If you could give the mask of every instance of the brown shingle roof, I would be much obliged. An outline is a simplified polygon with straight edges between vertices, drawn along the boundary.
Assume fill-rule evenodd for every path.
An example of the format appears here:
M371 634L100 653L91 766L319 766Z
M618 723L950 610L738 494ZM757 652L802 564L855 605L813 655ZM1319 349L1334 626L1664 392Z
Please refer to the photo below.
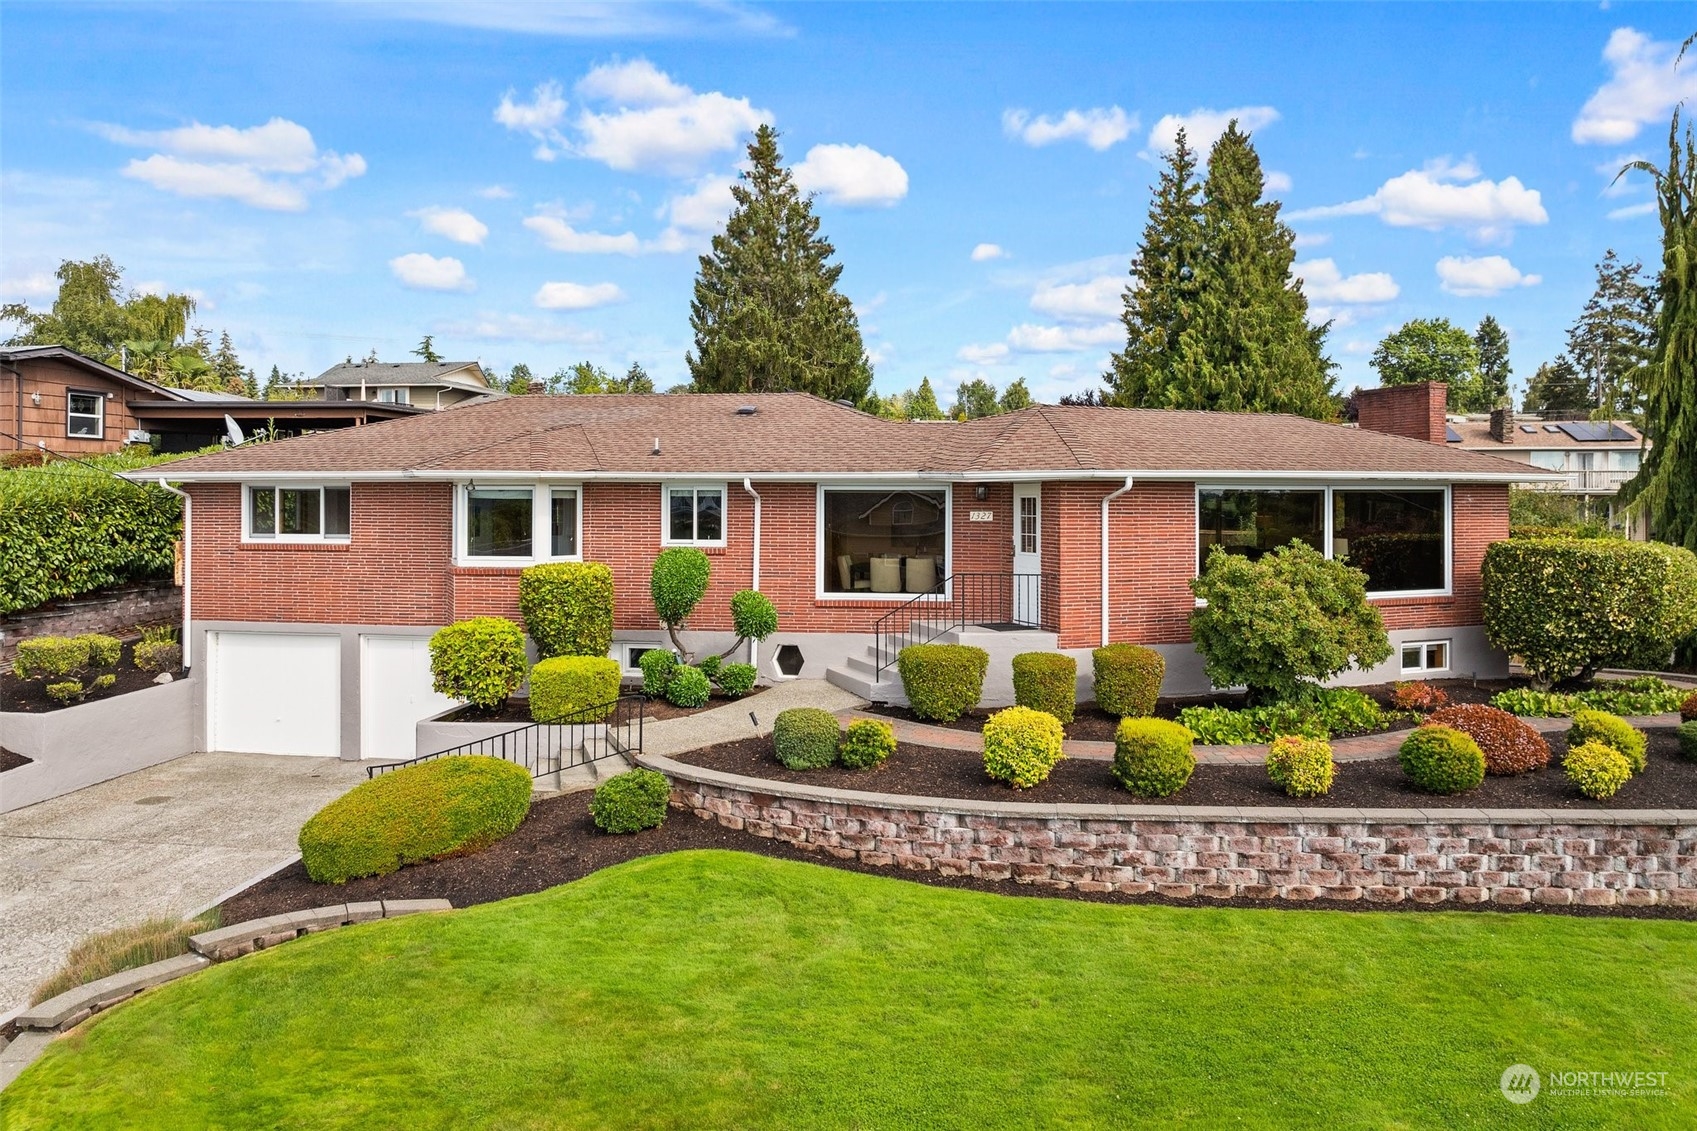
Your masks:
M441 413L234 449L169 465L171 478L236 478L272 474L449 476L469 472L592 474L645 478L692 475L783 475L928 474L982 478L1043 472L1064 475L1349 472L1483 480L1527 477L1527 466L1418 441L1282 415L1040 406L964 424L887 421L805 394L527 396L490 400Z

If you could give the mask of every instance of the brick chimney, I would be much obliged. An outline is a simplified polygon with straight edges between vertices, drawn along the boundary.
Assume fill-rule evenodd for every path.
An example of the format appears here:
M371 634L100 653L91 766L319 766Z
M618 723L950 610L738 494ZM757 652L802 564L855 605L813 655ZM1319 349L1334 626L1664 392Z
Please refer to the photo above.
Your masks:
M546 390L546 386L544 382L539 380L532 380L527 383L526 393L530 395L538 395L543 394Z
M1492 439L1505 444L1513 444L1515 437L1515 426L1513 409L1509 407L1498 407L1492 411L1490 417L1489 434Z
M1427 383L1360 390L1358 396L1359 428L1441 444L1446 441L1446 420L1447 384L1442 382Z

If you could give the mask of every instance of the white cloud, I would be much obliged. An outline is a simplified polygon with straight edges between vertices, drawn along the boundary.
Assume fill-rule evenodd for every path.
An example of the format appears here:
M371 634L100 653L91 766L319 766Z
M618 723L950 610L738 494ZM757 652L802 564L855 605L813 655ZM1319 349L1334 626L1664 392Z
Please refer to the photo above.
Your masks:
M1381 303L1393 300L1400 294L1398 286L1390 274L1379 272L1344 276L1331 258L1322 258L1292 265L1291 275L1302 280L1304 293L1312 301L1322 303Z
M1452 163L1446 158L1392 178L1369 196L1355 201L1291 212L1287 219L1296 220L1355 215L1377 215L1386 225L1438 230L1449 226L1466 230L1480 240L1505 239L1516 224L1540 225L1549 221L1538 190L1528 189L1513 175L1500 181L1477 179L1481 173L1474 162Z
M614 283L581 284L570 282L546 282L536 292L533 301L540 308L554 310L584 310L613 304L624 300L626 294Z
M515 102L515 92L509 89L493 113L494 120L512 131L527 134L538 142L533 154L538 160L551 161L561 152L570 149L570 144L560 130L568 108L559 83L550 80L535 86L530 102Z
M983 366L997 365L1006 361L1010 354L1009 346L1000 342L987 344L969 344L962 347L957 351L957 358L971 364Z
M831 203L846 206L892 206L908 193L908 176L899 162L864 145L829 144L813 146L793 171L794 180L801 191L819 194Z
M1062 326L1023 324L1013 327L1007 338L1008 347L1017 352L1069 352L1109 344L1123 344L1125 333L1123 325L1116 321L1086 326Z
M1647 201L1636 204L1615 209L1607 213L1607 219L1612 220L1621 220L1657 214L1657 205L1655 201Z
M970 257L973 262L984 262L1008 257L1009 253L999 245L992 243L979 243L972 250Z
M512 190L502 185L497 184L488 186L477 190L476 195L484 199L499 200L512 199L515 195Z
M474 283L467 277L463 262L453 257L438 258L424 253L410 253L390 260L389 265L394 276L404 285L412 289L447 291L467 291L473 289Z
M1503 256L1467 257L1446 256L1437 261L1436 270L1441 282L1441 289L1450 294L1467 297L1493 296L1511 288L1538 285L1542 281L1540 275L1524 274Z
M480 246L489 233L488 227L466 210L432 206L408 213L408 215L419 219L424 230L459 243Z
M473 319L441 323L438 327L443 335L459 338L468 337L492 341L519 341L542 344L568 342L583 345L595 345L601 341L601 334L593 330L557 323L546 317L496 312L482 312Z
M1294 186L1293 178L1288 174L1278 171L1267 171L1264 177L1264 186L1267 192L1274 193L1286 193L1292 190Z
M1689 51L1677 69L1673 64L1677 49L1672 43L1658 42L1627 26L1612 32L1601 55L1611 71L1610 78L1591 95L1572 124L1571 139L1580 144L1617 144L1633 139L1645 125L1664 123L1679 102L1697 97L1697 59Z
M1095 321L1105 318L1117 318L1122 310L1126 279L1113 275L1104 275L1079 283L1040 283L1029 300L1032 309L1055 318L1074 321Z
M594 66L576 85L576 92L583 98L629 106L675 105L688 101L694 93L687 86L677 83L647 60L638 58L627 63L616 62Z
M578 93L587 100L607 104L605 111L583 110L574 123L580 136L575 151L614 169L684 175L692 173L715 154L737 148L743 136L773 119L769 111L753 107L747 98L734 98L718 92L698 93L674 81L645 60L596 66L578 86Z
M1297 232L1294 237L1293 246L1298 250L1307 248L1323 246L1331 242L1332 237L1330 233Z
M1253 133L1279 120L1280 113L1272 106L1245 106L1220 110L1200 108L1183 115L1165 115L1156 122L1149 133L1144 156L1151 157L1168 154L1174 149L1179 128L1185 129L1188 147L1205 157L1209 150L1234 118L1242 131Z
M1138 125L1138 118L1115 105L1107 108L1069 109L1058 118L1041 115L1034 117L1025 109L1007 109L1003 115L1003 127L1006 134L1036 148L1067 140L1079 140L1094 150L1103 151L1124 140Z
M0 282L0 295L16 301L55 296L58 290L58 281L52 273L43 271L19 277L9 277Z
M633 231L615 235L574 229L563 217L556 215L534 215L523 219L523 225L540 236L544 244L552 250L574 254L614 254L635 255L641 250L641 243Z
M709 175L698 180L692 189L669 198L656 212L656 216L670 223L657 237L643 245L646 251L671 253L700 250L707 244L707 238L722 228L735 203L731 190L737 178L727 175Z
M367 171L364 159L359 154L342 155L318 148L309 130L290 120L274 117L263 125L245 128L206 125L198 122L172 129L145 132L111 124L95 124L95 131L110 141L127 146L159 150L148 157L129 161L121 174L167 192L194 198L225 198L272 211L301 211L307 207L307 192L316 189L331 189Z

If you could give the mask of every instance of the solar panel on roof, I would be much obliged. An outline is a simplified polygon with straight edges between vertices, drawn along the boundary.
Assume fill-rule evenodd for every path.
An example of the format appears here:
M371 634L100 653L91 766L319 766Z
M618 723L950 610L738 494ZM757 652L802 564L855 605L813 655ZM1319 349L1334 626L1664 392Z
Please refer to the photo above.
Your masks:
M1453 427L1446 425L1446 442L1460 442L1463 438Z
M1632 435L1613 422L1570 422L1559 425L1560 430L1577 442L1586 443L1595 442L1628 441L1635 439Z

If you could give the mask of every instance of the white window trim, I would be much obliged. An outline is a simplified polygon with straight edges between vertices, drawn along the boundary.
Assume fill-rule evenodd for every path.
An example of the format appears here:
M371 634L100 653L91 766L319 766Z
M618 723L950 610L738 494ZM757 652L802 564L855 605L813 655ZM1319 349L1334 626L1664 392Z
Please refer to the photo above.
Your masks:
M68 439L104 440L106 394L96 391L83 389L67 388L66 393L66 435ZM72 395L94 397L100 410L96 413L72 413L70 407ZM71 418L74 416L85 418L92 416L97 420L98 428L94 434L71 432Z
M622 673L626 676L640 677L645 673L632 658L632 651L671 650L670 644L656 640L654 641L628 641L616 642L615 647L619 649L618 655Z
M1438 674L1451 672L1453 665L1453 641L1447 638L1423 640L1405 640L1396 645L1400 671L1402 675L1421 674ZM1425 667L1426 647L1442 644L1444 648L1445 665L1441 667ZM1421 667L1407 667L1402 664L1402 650L1417 646L1421 651Z
M1274 484L1247 482L1199 482L1194 485L1191 524L1195 576L1200 576L1202 566L1200 540L1200 494L1204 491L1323 491L1323 554L1329 561L1333 556L1334 532L1333 492L1338 491L1352 492L1378 490L1391 491L1442 491L1444 498L1444 586L1439 589L1368 591L1366 595L1369 600L1446 597L1453 596L1453 557L1454 553L1453 514L1453 493L1451 485L1387 480L1382 482L1336 484L1328 482L1295 482Z
M702 481L690 480L674 480L660 483L660 528L661 546L668 547L723 548L728 545L730 510L729 503L730 495L727 481L711 480ZM721 537L716 540L695 539L679 540L671 538L670 519L670 499L672 490L718 490L721 495Z
M453 514L454 564L462 568L521 568L540 563L583 560L585 495L582 483L574 481L546 481L478 480L455 484ZM467 497L473 487L497 489L530 489L532 496L532 556L473 556L468 553ZM547 552L551 542L551 495L555 489L572 490L577 493L576 523L576 554L557 556Z
M312 483L255 481L241 483L242 516L242 543L247 544L346 544L352 541L352 527L355 521L351 482L330 480ZM320 490L320 524L322 532L325 514L322 492L326 488L350 491L349 522L350 532L345 535L311 534L257 534L253 533L252 494L255 489L284 490Z
M927 596L936 601L947 602L952 600L953 500L953 483L921 480L905 481L873 480L859 481L848 480L816 483L816 490L814 579L816 600L885 603L902 603ZM934 493L940 489L943 493L945 510L944 559L939 575L945 582L942 594L929 595L905 593L875 593L859 590L848 592L827 591L824 585L824 496L827 491L871 491L890 492L906 490Z

